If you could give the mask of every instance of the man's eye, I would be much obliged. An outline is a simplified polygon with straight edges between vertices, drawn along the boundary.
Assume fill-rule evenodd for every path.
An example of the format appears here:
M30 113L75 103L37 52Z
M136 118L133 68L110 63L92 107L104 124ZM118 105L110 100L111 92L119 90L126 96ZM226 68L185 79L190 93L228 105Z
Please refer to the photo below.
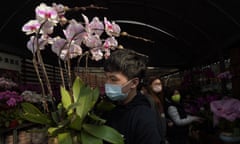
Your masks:
M113 82L115 82L119 80L115 78L114 78L109 79Z

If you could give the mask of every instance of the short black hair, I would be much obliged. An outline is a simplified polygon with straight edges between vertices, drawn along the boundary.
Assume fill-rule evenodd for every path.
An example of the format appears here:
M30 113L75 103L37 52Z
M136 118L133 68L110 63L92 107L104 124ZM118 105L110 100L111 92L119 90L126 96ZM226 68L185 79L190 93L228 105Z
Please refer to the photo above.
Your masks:
M104 67L104 71L107 72L120 72L124 75L129 79L135 78L136 77L140 79L140 80L145 76L147 67L148 57L145 55L138 53L133 50L129 49L118 49L114 51L113 51L108 59L105 60Z

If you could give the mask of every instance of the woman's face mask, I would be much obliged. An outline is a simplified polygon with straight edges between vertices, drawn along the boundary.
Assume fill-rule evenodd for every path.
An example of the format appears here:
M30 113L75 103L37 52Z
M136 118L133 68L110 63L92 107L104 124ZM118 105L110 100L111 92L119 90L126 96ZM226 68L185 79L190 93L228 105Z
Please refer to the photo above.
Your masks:
M128 96L128 93L124 93L122 92L122 88L126 86L128 83L129 85L129 80L125 85L121 86L123 85L109 84L105 84L105 92L108 98L112 100L112 101L116 101L123 100Z
M162 91L162 86L160 85L155 85L157 86L153 86L152 89L155 93L158 93Z
M176 103L180 102L181 97L180 94L174 94L171 98L173 102L177 102Z
M153 92L158 93L162 91L162 84L160 79L155 79L151 84L152 90Z

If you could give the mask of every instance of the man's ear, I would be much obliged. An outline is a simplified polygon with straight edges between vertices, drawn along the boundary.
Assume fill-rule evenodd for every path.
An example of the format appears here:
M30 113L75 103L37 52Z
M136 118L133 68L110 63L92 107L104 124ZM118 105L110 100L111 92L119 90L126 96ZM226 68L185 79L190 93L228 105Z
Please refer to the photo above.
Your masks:
M138 86L139 82L139 78L134 78L133 80L132 78L132 83L133 83L131 87L132 88L136 88Z

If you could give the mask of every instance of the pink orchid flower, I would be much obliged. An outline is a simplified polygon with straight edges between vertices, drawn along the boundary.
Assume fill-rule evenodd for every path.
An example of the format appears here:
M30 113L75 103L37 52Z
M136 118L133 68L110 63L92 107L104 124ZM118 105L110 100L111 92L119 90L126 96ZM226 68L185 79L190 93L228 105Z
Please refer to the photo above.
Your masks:
M210 104L211 111L214 113L214 124L215 126L218 122L218 119L221 118L223 118L232 122L239 118L240 118L240 101L238 99L232 98L227 98L225 99L213 101Z
M42 23L46 21L46 20L51 21L54 23L58 23L58 12L52 7L48 6L44 3L41 3L40 5L36 7L35 11L37 19L41 22L39 23Z

